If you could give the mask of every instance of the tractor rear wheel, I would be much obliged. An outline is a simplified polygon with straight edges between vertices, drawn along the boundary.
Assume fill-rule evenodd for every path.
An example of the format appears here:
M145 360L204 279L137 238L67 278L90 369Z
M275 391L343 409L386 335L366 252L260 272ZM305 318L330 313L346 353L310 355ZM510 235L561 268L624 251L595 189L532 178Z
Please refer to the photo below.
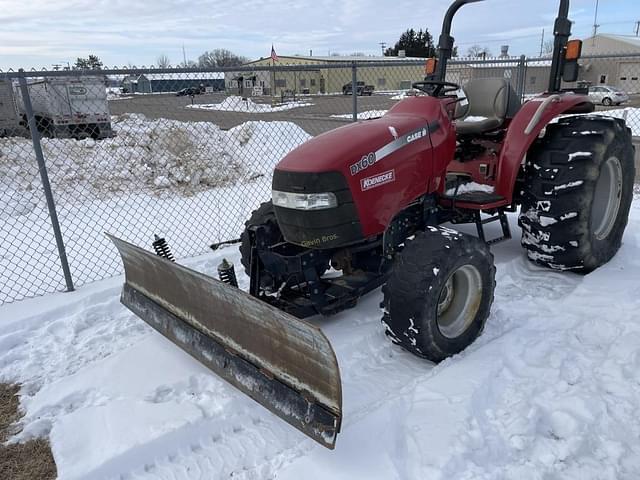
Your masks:
M528 153L522 203L519 223L522 228L521 245L527 249L528 259L551 268L589 273L610 260L620 248L632 200L635 174L634 153L630 132L623 120L594 116L577 116L562 119L556 124L548 125L545 137L536 142Z
M429 227L427 231L417 233L414 238L406 241L404 250L395 258L390 277L383 289L384 298L383 302L384 314L382 322L390 339L415 355L437 362L461 351L473 342L481 332L490 311L495 287L495 269L492 255L486 244L477 238L442 227Z

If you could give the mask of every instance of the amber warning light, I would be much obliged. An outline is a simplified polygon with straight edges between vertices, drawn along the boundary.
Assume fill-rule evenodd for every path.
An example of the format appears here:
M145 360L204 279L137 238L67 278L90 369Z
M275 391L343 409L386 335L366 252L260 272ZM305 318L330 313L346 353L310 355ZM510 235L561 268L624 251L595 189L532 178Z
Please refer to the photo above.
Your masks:
M582 46L582 40L572 40L567 43L565 54L565 60L576 60L580 58Z
M436 72L435 71L437 66L437 60L434 58L430 58L426 61L425 66L425 74L427 75L431 75Z

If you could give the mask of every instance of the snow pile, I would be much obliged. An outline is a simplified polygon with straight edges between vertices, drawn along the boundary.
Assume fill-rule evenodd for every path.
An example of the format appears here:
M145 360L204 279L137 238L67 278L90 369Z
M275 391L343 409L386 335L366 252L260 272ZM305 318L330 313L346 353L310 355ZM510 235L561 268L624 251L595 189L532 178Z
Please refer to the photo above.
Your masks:
M186 108L238 112L263 113L268 113L284 111L307 106L313 106L313 104L308 102L296 101L289 102L272 106L268 104L256 103L250 98L244 99L239 96L229 96L222 102L218 104L201 104L187 105Z
M137 113L113 117L113 128L117 136L103 140L43 139L42 144L50 179L56 194L62 202L74 201L79 192L97 198L105 198L120 193L144 192L153 193L168 191L189 195L213 187L221 187L249 181L257 176L268 174L283 155L310 137L302 129L289 122L248 122L225 132L214 124L205 122L187 123L167 119L149 120ZM0 138L0 192L7 190L31 191L39 180L37 166L33 157L30 140L16 137ZM19 215L19 207L14 210Z
M108 87L107 89L106 87L107 96L107 100L124 100L134 98L131 96L126 96L123 92L121 88L117 87Z
M118 301L122 278L110 279L68 294L57 294L0 307L0 380L22 382L21 403L26 412L22 431L14 441L48 432L61 479L206 479L219 478L260 479L410 479L588 479L623 480L640 478L640 324L637 313L640 309L640 200L635 200L621 250L609 264L586 276L549 271L529 263L519 243L515 214L510 216L515 238L492 248L497 266L495 301L483 335L468 350L436 366L392 346L380 326L379 289L363 298L355 309L331 317L312 319L328 337L337 353L343 383L344 417L335 452L322 448L222 381L128 312ZM240 264L235 246L186 263L210 275L223 256ZM242 288L248 288L248 279L237 270Z
M402 91L401 93L394 95L390 98L393 100L401 100L406 98L410 95L408 95L408 91Z
M382 116L387 113L387 110L369 110L367 111L360 112L356 115L358 120L362 120L378 118ZM330 116L333 118L339 118L352 119L354 115L350 114L336 114Z

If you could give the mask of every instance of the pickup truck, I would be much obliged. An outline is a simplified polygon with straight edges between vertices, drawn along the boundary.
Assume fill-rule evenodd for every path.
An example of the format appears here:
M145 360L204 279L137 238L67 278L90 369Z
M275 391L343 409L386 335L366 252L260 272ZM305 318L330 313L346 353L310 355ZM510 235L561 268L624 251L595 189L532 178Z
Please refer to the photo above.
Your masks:
M356 90L357 95L361 96L366 95L371 96L375 88L373 85L366 85L364 81L357 81L356 84L357 92ZM344 95L352 95L352 83L350 82L343 85L342 90Z

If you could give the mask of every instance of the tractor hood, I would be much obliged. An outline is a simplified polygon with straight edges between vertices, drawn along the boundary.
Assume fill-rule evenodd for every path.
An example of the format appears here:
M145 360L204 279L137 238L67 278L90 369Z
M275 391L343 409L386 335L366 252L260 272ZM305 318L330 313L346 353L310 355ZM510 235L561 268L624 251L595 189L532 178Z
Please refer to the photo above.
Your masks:
M379 119L357 122L331 131L314 138L290 152L276 167L273 177L273 191L309 194L331 192L336 200L336 206L324 209L308 210L275 205L275 213L283 234L288 242L311 248L334 248L355 243L384 231L394 214L423 194L434 189L432 179L434 155L432 145L442 143L444 139L449 139L448 149L455 149L455 135L447 135L452 131L449 118L440 101L431 97L411 97L396 104L389 112Z
M351 167L364 157L373 153L377 154L377 159L381 160L383 156L387 156L417 140L426 137L430 130L438 126L437 120L442 113L442 106L438 101L430 97L411 97L398 103L381 118L363 121L344 126L315 137L295 149L285 156L275 169L293 172L303 172L316 173L333 171L346 172L345 166ZM418 143L424 148L424 142Z

